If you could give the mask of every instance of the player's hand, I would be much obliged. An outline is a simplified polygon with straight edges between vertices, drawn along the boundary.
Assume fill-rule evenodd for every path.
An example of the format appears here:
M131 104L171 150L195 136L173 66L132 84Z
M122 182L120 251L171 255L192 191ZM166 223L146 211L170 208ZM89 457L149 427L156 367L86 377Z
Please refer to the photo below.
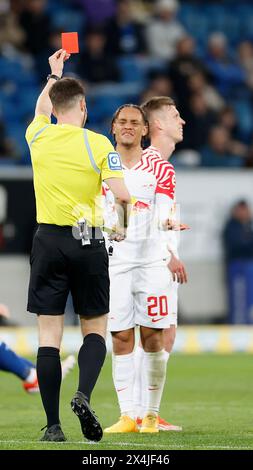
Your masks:
M10 313L8 307L6 305L2 304L0 304L0 316L2 316L6 318L9 318L10 317Z
M126 237L126 230L123 229L118 227L114 227L112 230L112 231L109 236L109 240L112 241L116 241L118 242L123 241Z
M179 222L169 219L167 219L163 224L163 230L168 231L166 230L181 231L188 230L191 228L186 224L180 224Z
M63 69L64 65L64 62L70 58L70 54L65 51L66 50L61 49L57 51L53 54L53 55L49 57L49 62L51 70L51 73L56 75L60 77L62 76Z
M189 230L190 228L190 226L186 224L179 224L179 228L177 229L173 229L176 230L181 230L179 231Z
M168 268L171 272L172 273L173 281L176 281L181 284L186 283L187 283L188 280L186 270L184 264L172 254L171 253L171 258L167 266Z

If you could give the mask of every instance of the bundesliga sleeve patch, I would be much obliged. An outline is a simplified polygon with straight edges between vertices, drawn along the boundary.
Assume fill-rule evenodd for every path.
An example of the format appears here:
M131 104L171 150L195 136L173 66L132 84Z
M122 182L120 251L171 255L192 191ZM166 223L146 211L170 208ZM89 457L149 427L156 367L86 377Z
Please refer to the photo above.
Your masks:
M113 170L122 170L121 160L119 154L116 152L110 152L108 155L108 164L110 169Z

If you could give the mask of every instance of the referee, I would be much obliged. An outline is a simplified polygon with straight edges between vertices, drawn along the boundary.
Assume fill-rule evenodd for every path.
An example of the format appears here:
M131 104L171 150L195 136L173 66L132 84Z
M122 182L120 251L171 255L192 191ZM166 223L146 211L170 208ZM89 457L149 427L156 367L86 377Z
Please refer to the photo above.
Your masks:
M100 227L102 223L101 193L102 179L106 182L114 194L124 223L118 228L123 239L127 224L126 207L130 202L130 196L124 183L120 158L106 137L83 128L87 115L83 85L77 79L67 78L61 79L65 60L71 56L61 49L49 58L51 73L48 77L48 82L37 101L34 119L27 129L26 137L30 150L34 176L34 182L38 228L34 237L31 255L31 268L27 311L37 314L39 331L39 345L37 359L37 371L40 391L43 405L47 418L46 431L41 441L65 441L66 437L62 431L59 416L59 402L61 379L60 349L63 332L63 316L68 295L71 291L75 311L80 317L81 328L84 339L78 355L79 373L79 383L78 388L71 402L72 409L79 419L84 437L90 440L99 441L103 433L97 418L90 407L90 397L97 380L106 355L105 339L107 316L109 309L109 291L108 258ZM51 113L57 118L57 125L51 124Z

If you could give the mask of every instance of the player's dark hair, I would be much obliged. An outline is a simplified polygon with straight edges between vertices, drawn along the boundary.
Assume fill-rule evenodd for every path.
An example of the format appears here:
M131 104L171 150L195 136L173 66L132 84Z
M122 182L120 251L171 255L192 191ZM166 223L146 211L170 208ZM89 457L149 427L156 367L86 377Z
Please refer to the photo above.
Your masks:
M135 104L129 103L128 103L120 106L115 112L113 116L111 121L110 132L114 139L115 144L116 144L115 135L114 137L113 130L113 126L119 115L122 110L126 108L130 108L137 109L140 113L142 117L144 125L147 125L148 127L148 122L145 111L139 106ZM143 141L145 138L142 139L142 143L143 145Z
M51 100L53 106L56 111L63 111L67 110L71 108L75 105L77 100L85 97L85 91L84 86L81 81L74 78L68 77L64 77L54 83L49 92L49 96Z

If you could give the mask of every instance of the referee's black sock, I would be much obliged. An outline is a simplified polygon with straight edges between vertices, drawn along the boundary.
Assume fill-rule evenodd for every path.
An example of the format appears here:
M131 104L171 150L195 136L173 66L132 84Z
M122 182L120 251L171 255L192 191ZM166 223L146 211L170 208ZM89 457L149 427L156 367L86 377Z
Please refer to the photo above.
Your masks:
M39 347L37 358L37 373L41 397L47 417L47 426L49 427L55 424L60 424L59 415L59 401L62 372L59 351L59 349L52 347Z
M90 397L96 383L105 359L106 353L106 346L104 338L100 334L91 333L84 338L83 343L80 349L78 357L79 371L79 382L78 391L82 392L90 402Z

